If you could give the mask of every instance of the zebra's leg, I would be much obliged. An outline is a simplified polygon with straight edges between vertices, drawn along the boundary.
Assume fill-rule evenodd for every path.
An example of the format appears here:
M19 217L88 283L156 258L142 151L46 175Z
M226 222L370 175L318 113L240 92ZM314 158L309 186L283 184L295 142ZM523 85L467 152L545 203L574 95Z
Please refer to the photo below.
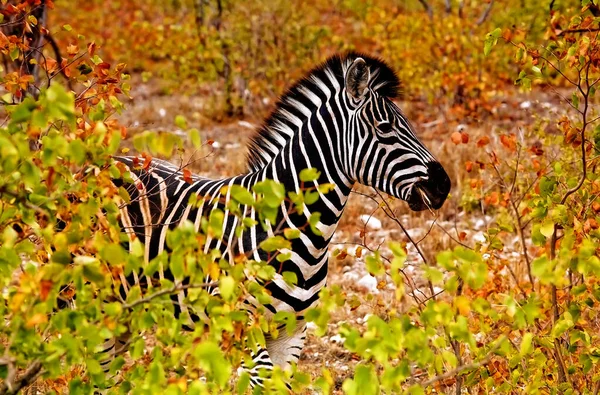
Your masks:
M129 343L131 336L130 332L126 332L124 333L106 340L101 347L100 351L98 351L99 357L98 359L103 372L108 383L108 388L115 384L118 373L111 375L110 372L110 366L116 357L125 353L128 349Z
M284 325L279 328L280 332L278 338L266 337L266 343L267 349L273 363L279 366L283 369L287 369L293 364L297 363L305 343L307 326L304 320L298 320L294 331L289 335Z
M276 364L283 369L287 369L293 364L297 363L304 345L306 337L306 323L302 320L297 323L295 331L291 335L287 333L285 326L281 326L279 335L276 339L266 335L266 348L259 347L257 352L252 354L254 366L250 369L246 369L250 376L250 380L252 387L264 387L264 381L271 377L271 372ZM292 389L288 382L285 385L290 392ZM261 375L259 374L262 369L266 371Z
M264 381L269 379L274 366L268 351L266 348L259 346L258 347L257 351L251 353L252 361L252 366L245 366L244 368L250 376L250 383L252 388L257 387L264 387Z

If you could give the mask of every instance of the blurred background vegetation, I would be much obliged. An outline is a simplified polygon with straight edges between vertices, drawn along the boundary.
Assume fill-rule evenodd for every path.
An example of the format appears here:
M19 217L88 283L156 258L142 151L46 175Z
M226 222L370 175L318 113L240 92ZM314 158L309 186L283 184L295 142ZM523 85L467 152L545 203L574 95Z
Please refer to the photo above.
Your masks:
M203 94L213 98L211 111L214 117L264 114L272 100L304 72L333 53L348 50L357 50L380 56L399 72L407 99L422 101L442 109L455 108L457 117L478 117L489 115L492 103L499 101L518 75L518 68L513 61L514 49L506 46L485 57L483 51L485 34L498 27L505 29L515 43L524 40L534 43L544 38L550 8L536 0L471 1L429 0L387 0L282 1L175 0L138 2L111 0L56 2L56 11L50 13L49 25L57 42L72 44L93 41L98 45L98 54L107 62L126 62L128 71L159 82L164 93ZM554 9L580 6L577 1L555 3ZM59 31L64 24L72 26L72 32Z

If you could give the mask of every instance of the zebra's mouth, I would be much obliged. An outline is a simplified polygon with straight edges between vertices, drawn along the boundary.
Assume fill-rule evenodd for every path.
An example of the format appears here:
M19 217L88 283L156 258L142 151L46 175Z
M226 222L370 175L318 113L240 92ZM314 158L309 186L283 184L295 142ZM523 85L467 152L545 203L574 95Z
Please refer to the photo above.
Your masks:
M409 198L407 202L411 210L418 211L430 210L431 211L439 209L442 206L446 199L448 192L441 191L437 188L437 184L432 185L432 181L423 181L414 184ZM434 186L434 188L430 187Z
M407 202L411 210L416 211L432 210L433 206L430 198L424 188L417 183L413 185L411 193Z
M439 209L445 201L450 191L451 185L451 181L441 165L437 162L431 162L427 164L428 170L428 177L413 184L409 198L407 201L410 209L414 211L433 210Z

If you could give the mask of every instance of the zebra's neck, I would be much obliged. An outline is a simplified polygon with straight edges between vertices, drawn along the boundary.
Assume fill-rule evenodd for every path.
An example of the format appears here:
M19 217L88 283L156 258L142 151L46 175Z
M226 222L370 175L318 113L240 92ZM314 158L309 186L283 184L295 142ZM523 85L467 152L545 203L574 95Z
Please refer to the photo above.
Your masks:
M332 73L324 73L331 74L327 85L314 75L310 83L306 82L295 90L303 95L303 100L287 98L289 107L279 110L280 116L284 116L287 122L278 124L279 128L289 133L289 137L278 151L264 168L266 178L271 178L284 184L286 191L300 192L309 188L316 188L320 185L331 184L335 186L329 193L319 193L319 201L306 208L308 212L319 212L324 226L324 237L328 240L332 233L328 227L335 229L353 185L345 170L344 162L348 160L348 143L344 138L349 115L343 94L340 94L341 86ZM315 168L321 173L317 180L305 183L299 179L299 172L309 168Z
M334 138L334 134L339 135L339 131L344 130L347 119L347 100L346 95L341 94L344 86L344 75L352 60L352 55L347 57L334 56L312 70L303 78L291 87L278 101L273 111L250 141L247 159L249 169L256 171L268 165L288 144L297 135L302 132L302 127L324 121L319 118L325 112L330 113L334 110L336 123L316 126L327 130L327 134L320 136L325 139L323 143ZM336 153L343 153L344 150L337 149Z

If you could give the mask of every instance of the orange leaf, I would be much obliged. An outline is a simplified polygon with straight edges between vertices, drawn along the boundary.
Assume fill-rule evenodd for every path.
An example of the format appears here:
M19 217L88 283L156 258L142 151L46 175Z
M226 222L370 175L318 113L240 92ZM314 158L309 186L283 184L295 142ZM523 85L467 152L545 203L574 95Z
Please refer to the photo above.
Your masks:
M510 135L502 135L500 139L503 146L510 151L513 152L516 150L516 135L512 134Z
M47 322L48 318L46 314L40 313L36 313L29 317L29 318L26 323L26 328L31 328L35 326L36 325L41 324Z
M74 57L79 51L79 49L77 45L71 44L67 46L67 53L70 57Z
M451 138L452 142L456 145L461 144L462 140L462 136L460 132L454 132L453 134L452 132Z
M40 298L42 301L46 301L49 293L52 288L53 282L49 280L41 280L40 285Z
M152 161L152 157L148 154L146 153L142 153L142 157L144 158L143 170L148 170L150 166Z
M482 136L477 142L477 147L481 147L480 148L488 144L489 144L490 140L488 136Z
M89 55L92 56L94 55L96 48L96 46L95 42L92 42L88 44L87 50Z
M590 232L592 230L598 229L599 227L599 225L595 218L588 218L585 222L583 228L586 233Z
M474 163L470 161L466 161L465 164L465 168L467 172L471 172L472 170L473 164Z

